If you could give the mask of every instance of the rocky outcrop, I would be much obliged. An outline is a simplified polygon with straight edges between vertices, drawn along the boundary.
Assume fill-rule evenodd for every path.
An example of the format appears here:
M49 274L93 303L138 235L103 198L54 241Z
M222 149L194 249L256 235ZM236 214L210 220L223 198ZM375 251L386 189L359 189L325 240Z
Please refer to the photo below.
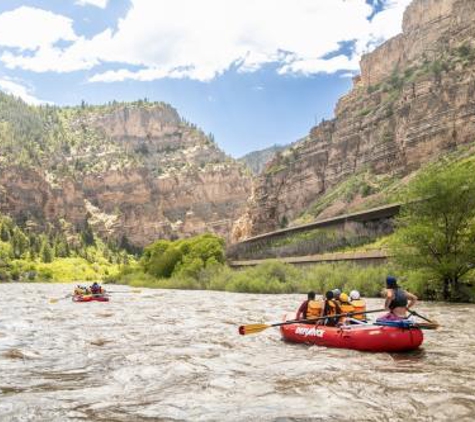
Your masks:
M285 146L275 145L268 148L261 150L252 152L247 154L239 159L239 161L245 164L252 171L253 175L257 175L261 173L264 169L269 161L279 152L283 150L289 146Z
M465 25L471 26L470 22L461 22L467 18L461 14L457 9L470 6L470 2L457 0L417 0L412 2L405 13L403 21L403 33L388 41L371 53L364 56L361 61L361 80L365 86L375 85L390 77L392 73L405 68L413 62L425 58L430 60L435 59L442 49L449 49L452 43L458 44L464 36L459 33L455 40L450 37L455 34L466 29Z
M122 239L124 235L131 244L143 246L159 238L178 238L210 231L228 238L231 232L232 222L243 213L252 183L244 166L226 156L211 139L195 126L183 121L174 108L160 103L142 103L97 107L51 110L52 115L44 119L44 132L40 144L43 149L26 163L20 163L25 152L31 148L28 139L18 141L16 147L8 152L6 148L0 154L0 212L13 217L24 224L38 225L42 228L65 221L75 230L80 230L87 222L104 238ZM0 133L0 144L7 144L7 131ZM50 133L50 121L56 121L54 135ZM12 123L4 116L2 120L7 126ZM38 112L30 108L25 114Z
M355 78L353 90L337 103L334 120L324 122L311 130L309 136L275 158L257 180L246 212L235 227L235 239L274 230L295 219L338 184L363 171L378 175L385 174L402 176L408 174L436 156L474 140L475 126L475 4L472 0L415 0L406 11L404 18L404 32L364 57L361 63L361 77Z

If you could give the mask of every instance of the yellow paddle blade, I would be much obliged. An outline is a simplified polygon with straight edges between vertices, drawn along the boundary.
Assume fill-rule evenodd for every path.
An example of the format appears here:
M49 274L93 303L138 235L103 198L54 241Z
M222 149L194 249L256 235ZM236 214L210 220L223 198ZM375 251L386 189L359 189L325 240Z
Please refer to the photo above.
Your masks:
M58 302L60 300L58 299L53 298L49 300L49 303L53 304Z
M249 325L240 326L239 329L239 334L242 335L255 334L263 331L266 329L271 327L271 325L265 324L251 324Z

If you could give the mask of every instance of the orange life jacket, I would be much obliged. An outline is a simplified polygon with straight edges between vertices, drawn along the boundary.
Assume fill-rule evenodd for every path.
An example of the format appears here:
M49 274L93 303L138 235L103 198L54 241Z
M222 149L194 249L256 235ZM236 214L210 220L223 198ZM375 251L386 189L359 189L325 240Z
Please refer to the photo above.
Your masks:
M324 315L328 316L329 317L325 319L323 323L325 325L331 326L335 326L338 322L338 318L332 318L332 316L337 314L339 310L339 305L334 299L328 300L329 299L325 300L324 305L323 311Z
M332 299L333 300L326 300L326 305L325 307L326 315L331 316L336 314L337 303Z
M353 300L352 299L351 304L354 308L354 312L362 312L366 311L366 304L364 300L362 299L356 299L358 300ZM353 318L360 320L366 320L366 314L361 314L357 315L354 315Z
M309 319L315 319L321 316L322 309L323 305L322 301L318 300L309 300L307 305L306 318Z
M343 313L347 313L354 312L354 307L352 304L345 302L341 302L340 305L340 312ZM340 318L339 322L344 323L347 317L340 317Z

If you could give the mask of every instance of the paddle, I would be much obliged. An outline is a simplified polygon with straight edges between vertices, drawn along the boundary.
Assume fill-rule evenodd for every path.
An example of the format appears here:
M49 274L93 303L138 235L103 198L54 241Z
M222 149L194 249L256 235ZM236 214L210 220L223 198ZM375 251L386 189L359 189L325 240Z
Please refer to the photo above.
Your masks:
M263 331L267 329L272 327L276 327L298 323L314 323L319 320L323 320L327 318L352 317L350 316L381 312L383 312L386 310L384 309L379 309L377 310L364 311L358 312L354 312L344 313L333 315L327 315L313 319L309 320L292 320L279 323L271 324L254 324L244 325L239 327L239 334L242 335L255 334Z
M440 328L439 327L441 326L437 323L427 323L421 322L423 323L414 323L412 326L416 328L425 329L430 329L428 330Z
M49 301L49 303L54 304L61 300L63 300L71 297L72 296L71 294L67 294L67 295L61 298L51 298Z
M410 314L420 318L425 321L427 322L425 323L417 323L419 327L419 328L432 329L436 329L441 325L435 321L433 321L419 314L418 312L408 309L408 311Z
M132 289L134 290L124 291L111 291L107 290L106 293L109 294L123 294L130 293L139 294L143 291L139 289Z

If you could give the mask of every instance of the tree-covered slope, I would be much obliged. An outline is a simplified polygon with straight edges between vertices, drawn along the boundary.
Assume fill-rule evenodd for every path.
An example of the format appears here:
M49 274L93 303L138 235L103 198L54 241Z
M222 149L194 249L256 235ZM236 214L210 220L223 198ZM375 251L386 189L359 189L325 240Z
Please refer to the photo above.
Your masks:
M58 227L61 219L80 232L88 223L101 238L119 240L125 237L130 244L142 246L162 237L175 238L210 231L227 236L234 219L243 209L250 187L250 179L244 167L225 155L217 146L212 135L207 135L199 128L183 119L174 108L167 104L143 100L132 103L112 103L100 106L83 105L76 107L30 106L18 99L0 93L0 211L21 225L30 224L44 231L48 224Z

